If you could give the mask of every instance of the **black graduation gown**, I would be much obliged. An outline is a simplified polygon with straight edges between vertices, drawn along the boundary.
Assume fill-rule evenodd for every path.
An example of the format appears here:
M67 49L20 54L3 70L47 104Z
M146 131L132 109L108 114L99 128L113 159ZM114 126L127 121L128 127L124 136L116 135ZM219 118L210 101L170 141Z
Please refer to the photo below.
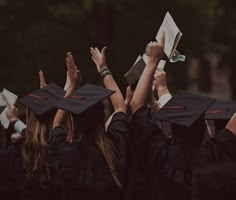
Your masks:
M93 141L89 140L71 143L73 144L66 143L67 132L61 127L57 127L53 130L49 153L50 159L51 174L54 178L54 182L62 194L62 199L67 200L81 199L86 200L121 200L124 195L124 190L118 187L113 179L109 168L102 153L98 147ZM119 156L119 160L117 160L119 164L119 170L120 180L124 187L126 187L127 157L127 144L129 132L129 123L126 114L119 112L120 113L115 113L108 128L107 132L113 143Z
M143 105L134 115L131 123L132 133L132 139L134 146L136 156L139 169L140 169L140 179L143 183L139 182L138 190L136 192L136 199L150 199L148 200L157 199L174 199L179 198L184 199L188 199L192 196L188 184L188 177L189 172L187 168L189 162L184 154L187 152L182 146L174 145L171 144L169 139L160 129L157 125L156 121L154 122L151 117L151 113L149 108Z
M192 172L195 167L203 166L205 164L209 162L216 162L234 160L236 155L236 137L229 131L225 129L214 138L209 140L207 144L201 147L194 147L190 145L172 144L152 119L150 111L147 107L143 106L134 114L131 124L132 132L132 139L135 149L136 156L141 173L140 176L143 176L143 190L138 192L142 194L140 199L191 199L191 186Z
M236 136L229 130L225 128L223 129L217 133L215 137L210 139L209 140L203 147L202 145L201 153L199 159L201 159L203 165L204 164L214 164L226 162L236 161Z
M14 169L14 165L15 155L14 146L10 145L5 145L0 147L0 199L9 200L21 199L20 196L20 192L18 189L15 179Z
M45 184L41 187L39 174L35 173L33 177L30 180L26 178L25 173L25 171L23 167L22 152L21 147L24 142L24 138L14 145L14 153L15 151L13 168L14 168L13 173L16 185L18 186L16 186L20 192L18 198L20 198L23 200L32 200L30 199L39 200L47 200L58 199L58 194L54 192L53 184L52 184L50 180L45 181Z

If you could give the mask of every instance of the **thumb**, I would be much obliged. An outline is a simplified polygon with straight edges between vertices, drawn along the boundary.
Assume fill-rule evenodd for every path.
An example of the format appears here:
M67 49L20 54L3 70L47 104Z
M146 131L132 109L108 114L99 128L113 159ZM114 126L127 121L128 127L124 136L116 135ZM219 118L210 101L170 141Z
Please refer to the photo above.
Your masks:
M105 55L105 54L107 47L103 47L103 50L102 48L101 53Z

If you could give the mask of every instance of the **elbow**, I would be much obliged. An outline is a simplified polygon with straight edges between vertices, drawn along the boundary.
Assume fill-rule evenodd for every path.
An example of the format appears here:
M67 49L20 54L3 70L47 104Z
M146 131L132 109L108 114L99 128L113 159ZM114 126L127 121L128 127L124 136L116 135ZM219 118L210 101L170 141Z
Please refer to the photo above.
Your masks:
M130 104L130 108L133 115L141 106L135 101L135 100L131 100Z

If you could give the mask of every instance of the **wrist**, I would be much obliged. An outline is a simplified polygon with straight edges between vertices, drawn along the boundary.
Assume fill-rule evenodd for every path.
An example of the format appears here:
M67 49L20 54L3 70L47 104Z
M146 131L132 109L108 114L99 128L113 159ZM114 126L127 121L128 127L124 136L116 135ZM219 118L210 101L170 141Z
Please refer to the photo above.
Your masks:
M110 75L112 76L112 73L111 72L108 68L104 70L100 73L102 80L107 76Z
M160 86L157 88L157 92L159 97L165 94L170 93L168 87L166 86Z
M13 126L18 120L18 118L16 117L9 119L10 122Z
M153 64L157 65L161 59L158 57L149 57L148 62L150 63L148 64Z
M76 87L76 83L70 83L69 88L68 86L68 90L74 90Z
M97 66L99 74L100 73L101 73L106 70L109 70L107 66L108 65L100 65L102 66Z

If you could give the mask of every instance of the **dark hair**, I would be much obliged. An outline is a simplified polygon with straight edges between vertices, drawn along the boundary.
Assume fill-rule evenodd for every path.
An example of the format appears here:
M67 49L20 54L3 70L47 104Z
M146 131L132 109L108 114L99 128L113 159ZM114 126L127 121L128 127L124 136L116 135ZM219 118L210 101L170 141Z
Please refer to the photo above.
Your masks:
M29 180L33 178L37 178L39 181L41 187L45 189L48 182L50 178L49 176L49 172L46 159L47 159L48 149L48 140L50 136L51 130L52 122L51 118L48 117L52 115L50 115L46 118L38 117L31 111L29 111L28 115L28 119L26 135L25 139L22 145L22 151L23 165L25 172L26 178Z
M106 133L105 128L105 121L104 106L101 102L97 104L83 113L79 115L77 115L73 114L74 124L74 131L75 141L80 142L78 141L90 139L94 141L101 151L104 157L111 172L111 174L114 180L119 187L121 187L122 186L119 180L119 176L117 168L117 156L118 156L116 152L115 148L108 134Z

